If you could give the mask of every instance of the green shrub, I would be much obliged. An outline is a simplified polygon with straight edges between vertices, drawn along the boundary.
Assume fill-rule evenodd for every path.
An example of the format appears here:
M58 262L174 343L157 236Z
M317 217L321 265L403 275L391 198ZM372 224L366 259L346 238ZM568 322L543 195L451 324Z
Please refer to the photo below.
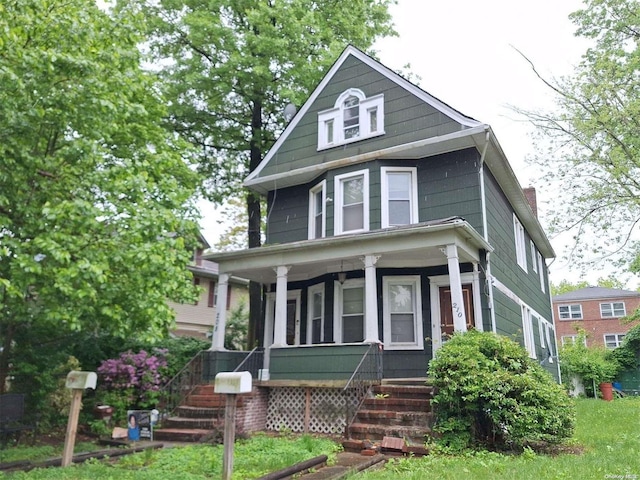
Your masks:
M433 401L436 417L435 431L441 434L440 443L454 449L482 446L498 449L521 449L527 445L539 442L560 443L572 435L575 422L574 404L567 394L539 364L529 358L527 352L517 343L505 337L488 332L470 331L463 334L457 333L439 350L429 366L429 374L437 388L437 393Z
M574 344L564 345L560 350L559 354L561 371L563 378L563 382L568 385L573 377L578 377L586 387L590 387L595 384L598 385L603 382L612 382L620 369L620 364L612 350L597 346L587 347L584 342L585 336L585 332L580 332Z

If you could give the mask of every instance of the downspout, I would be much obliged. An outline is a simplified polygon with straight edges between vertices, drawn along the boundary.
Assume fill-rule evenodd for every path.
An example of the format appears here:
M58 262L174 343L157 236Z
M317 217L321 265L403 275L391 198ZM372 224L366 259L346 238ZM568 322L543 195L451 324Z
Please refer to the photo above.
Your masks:
M482 150L480 159L479 178L481 200L483 235L484 240L489 244L488 231L486 197L484 177L484 166L486 153L491 134L491 131L487 128L485 136L485 143ZM486 281L488 282L489 304L491 319L492 331L497 334L497 330L494 305L493 288L493 279L491 272L490 252L486 252Z

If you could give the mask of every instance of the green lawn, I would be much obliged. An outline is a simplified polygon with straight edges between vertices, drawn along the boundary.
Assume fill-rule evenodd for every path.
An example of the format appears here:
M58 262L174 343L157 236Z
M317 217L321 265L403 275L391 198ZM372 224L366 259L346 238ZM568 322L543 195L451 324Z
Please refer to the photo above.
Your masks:
M580 399L576 401L577 411L577 421L575 437L572 443L583 447L580 454L541 455L530 452L517 456L503 455L486 452L456 456L434 456L411 459L398 459L387 464L384 470L357 475L357 480L397 479L410 480L436 479L440 480L457 479L489 480L502 479L516 480L525 479L547 480L608 479L640 480L640 398L624 398L609 402L591 399Z

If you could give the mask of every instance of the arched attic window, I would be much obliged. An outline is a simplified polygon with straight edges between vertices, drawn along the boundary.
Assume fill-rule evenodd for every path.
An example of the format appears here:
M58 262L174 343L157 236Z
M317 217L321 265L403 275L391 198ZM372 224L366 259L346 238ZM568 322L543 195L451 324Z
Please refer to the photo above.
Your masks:
M384 134L384 95L381 94L367 98L360 89L351 88L339 95L332 108L318 113L318 150L329 148Z

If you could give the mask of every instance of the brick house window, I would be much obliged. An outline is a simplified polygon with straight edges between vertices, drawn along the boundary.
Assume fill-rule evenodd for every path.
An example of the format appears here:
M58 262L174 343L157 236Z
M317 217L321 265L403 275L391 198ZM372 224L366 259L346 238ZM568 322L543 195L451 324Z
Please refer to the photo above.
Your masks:
M601 318L617 318L622 317L626 315L625 305L624 302L614 302L610 303L601 303L600 306Z
M623 340L625 336L625 334L605 334L603 338L604 338L604 342L606 347L610 349L613 349L618 347L621 346Z
M582 313L582 306L579 304L572 304L570 305L558 305L558 311L560 320L574 320L583 318Z

